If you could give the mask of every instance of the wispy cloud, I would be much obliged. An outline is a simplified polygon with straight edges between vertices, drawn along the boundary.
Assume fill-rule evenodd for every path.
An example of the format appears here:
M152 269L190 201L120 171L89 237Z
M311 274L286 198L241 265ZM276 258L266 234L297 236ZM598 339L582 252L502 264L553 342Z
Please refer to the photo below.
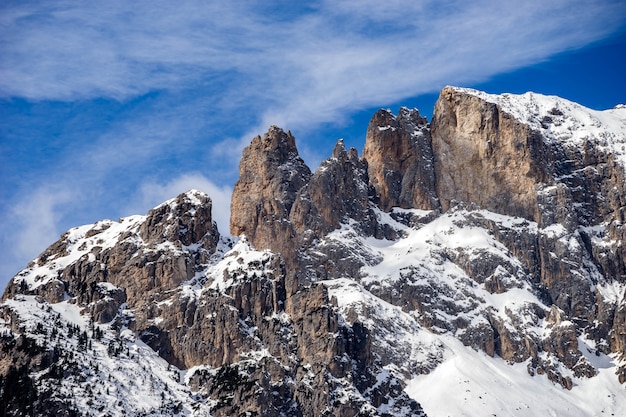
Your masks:
M59 236L57 225L64 212L68 211L68 205L76 196L71 189L66 188L63 184L56 186L36 189L30 194L28 199L22 201L12 208L5 218L8 222L4 224L2 236L3 250L9 252L7 258L16 257L20 259L31 258L51 242L57 240Z
M5 96L18 96L36 100L69 100L111 97L122 100L156 90L198 89L222 114L239 109L249 111L248 131L260 131L273 124L304 128L340 118L353 110L437 90L446 84L476 82L500 72L541 61L556 53L584 46L618 29L626 16L626 5L622 1L536 0L515 4L491 0L473 1L401 1L384 2L351 0L338 2L321 1L307 7L286 9L280 2L261 7L252 2L134 2L112 1L86 4L66 1L6 4L2 9L0 79L0 92Z
M482 78L507 68L528 64L557 52L582 46L616 30L625 18L626 7L622 1L527 1L520 4L484 1L401 1L385 2L365 1L319 2L310 7L280 13L280 5L273 14L249 2L134 2L114 1L85 4L67 1L32 3L8 2L2 9L2 54L0 90L3 94L39 99L72 99L108 96L122 99L156 89L186 88L192 82L216 88L230 99L240 96L242 102L251 103L249 97L265 97L275 108L285 110L293 101L308 110L322 110L322 118L328 118L328 112L350 106L417 94L451 78L462 80ZM292 110L290 120L304 118ZM485 65L484 57L493 59Z

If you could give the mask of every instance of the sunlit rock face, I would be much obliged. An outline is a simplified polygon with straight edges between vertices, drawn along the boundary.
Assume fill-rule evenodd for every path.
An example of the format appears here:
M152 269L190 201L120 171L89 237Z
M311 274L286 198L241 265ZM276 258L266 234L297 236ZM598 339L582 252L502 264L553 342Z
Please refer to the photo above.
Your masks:
M295 231L292 224L288 221L290 212L298 191L308 182L311 176L310 170L299 156L294 139L290 132L286 132L273 125L266 134L254 138L249 146L244 149L239 169L240 175L233 192L230 223L231 233L236 236L243 234L258 248L269 248L290 258L294 256L294 247Z
M363 153L363 157L367 162L370 181L375 190L377 203L382 210L388 211L394 207L430 210L438 209L440 205L435 188L435 177L433 153L429 125L426 119L422 117L416 109L411 110L402 107L397 117L388 110L380 110L372 118L368 127Z

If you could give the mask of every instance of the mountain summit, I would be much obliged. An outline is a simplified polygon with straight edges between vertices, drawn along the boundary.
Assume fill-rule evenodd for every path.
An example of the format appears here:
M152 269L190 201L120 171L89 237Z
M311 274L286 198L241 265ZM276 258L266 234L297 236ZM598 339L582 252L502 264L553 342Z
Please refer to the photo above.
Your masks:
M8 415L376 416L519 415L626 415L626 107L596 112L564 99L532 93L495 95L449 86L442 90L429 123L416 109L379 110L370 121L362 156L339 140L329 157L313 172L299 156L294 135L274 126L244 149L232 198L230 234L220 233L211 217L211 197L193 189L141 215L72 228L11 280L0 303L0 408Z

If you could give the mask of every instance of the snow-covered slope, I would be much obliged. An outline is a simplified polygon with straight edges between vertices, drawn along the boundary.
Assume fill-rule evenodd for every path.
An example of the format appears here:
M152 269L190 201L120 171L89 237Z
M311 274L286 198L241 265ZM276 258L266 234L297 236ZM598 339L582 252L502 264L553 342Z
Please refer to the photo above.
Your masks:
M12 321L19 317L20 332L10 331L12 322L5 319L0 324L0 333L6 338L28 338L31 351L51 352L51 358L43 360L42 369L31 374L39 396L45 396L51 402L58 401L49 411L53 412L55 408L62 409L59 404L64 404L69 412L80 416L132 415L171 416L175 415L204 416L209 415L209 408L207 404L194 396L193 392L181 382L183 376L180 370L169 364L125 326L115 329L113 323L103 324L94 323L81 312L81 307L68 301L48 303L35 296L19 296L5 302L4 306L12 312ZM45 366L45 360L53 361L52 366ZM16 383L6 378L3 384ZM7 409L10 414L16 411Z
M505 360L497 353L469 348L462 341L468 328L488 325L496 319L501 320L506 328L517 335L516 343L543 343L554 338L555 328L572 326L571 322L554 320L549 309L539 298L523 265L507 248L495 239L489 229L476 226L476 218L493 222L502 230L507 229L540 237L558 233L555 227L543 229L524 219L505 216L483 210L473 211L459 209L442 215L427 223L404 227L396 222L393 226L402 228L402 238L392 241L356 237L348 225L329 235L328 239L341 240L355 247L366 247L381 259L375 266L364 266L358 282L348 277L324 281L346 320L361 323L370 329L374 340L372 349L389 372L406 381L406 391L422 404L428 416L463 416L506 415L525 416L550 415L559 416L626 415L626 391L615 375L615 369L625 362L616 354L605 355L584 333L576 337L576 366L592 370L587 377L569 368L551 351L540 352L538 357L554 367L538 372L534 358L513 357ZM506 289L500 293L491 292L464 271L454 254L467 256L475 263L485 256L498 258L497 267L485 281L497 274ZM416 309L390 304L371 293L369 289L380 295L395 291L401 281L425 292L428 301ZM613 302L625 292L626 284L597 282L597 289L607 302ZM548 378L548 372L560 373L571 381L569 389ZM559 237L565 245L575 244L576 240L562 232ZM425 218L427 213L414 211L415 218ZM440 324L425 328L424 322Z
M45 253L17 274L17 281L31 290L47 285L61 275L62 271L69 266L75 263L82 257L86 257L91 261L95 260L94 254L89 255L94 247L100 247L104 249L109 249L118 244L121 236L130 233L136 233L139 227L145 220L145 216L135 215L115 221L107 220L100 221L96 223L73 228L67 231L63 237L66 243L63 252L54 252L48 257Z
M614 376L615 360L604 355L597 356L587 351L588 345L582 344L583 351L598 371L598 375L590 379L575 379L573 388L568 391L550 381L544 376L530 377L525 363L510 365L498 358L492 358L481 352L468 349L457 339L447 336L440 336L446 348L444 361L431 374L419 376L409 381L406 390L411 396L419 398L428 416L436 417L451 416L559 416L577 417L598 416L621 416L626 414L626 395L623 387Z

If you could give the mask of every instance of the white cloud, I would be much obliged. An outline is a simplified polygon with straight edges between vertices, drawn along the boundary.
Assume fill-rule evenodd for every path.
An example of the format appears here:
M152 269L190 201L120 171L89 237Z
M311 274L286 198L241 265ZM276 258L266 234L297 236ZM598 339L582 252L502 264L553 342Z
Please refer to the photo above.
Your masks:
M579 47L607 35L623 24L626 8L623 2L592 2L579 0L527 1L520 4L497 1L405 1L381 2L369 1L322 2L314 8L280 14L280 6L274 6L271 13L249 2L134 2L112 1L87 4L63 1L4 5L0 34L3 39L0 90L3 94L39 99L71 99L103 96L125 98L157 89L176 89L199 83L217 89L216 97L224 104L232 101L250 103L252 98L260 98L271 105L270 111L280 108L295 123L324 120L341 109L402 98L437 89L451 79L466 81L487 77L503 70L533 63L561 51Z
M39 248L43 244L57 240L62 232L59 228L58 225L64 211L68 209L67 204L75 197L70 190L60 187L55 187L50 189L44 188L37 190L25 200L21 201L13 210L13 214L15 221L15 225L21 231L15 244L14 248L18 255L29 255L33 257L38 254L33 252L33 248Z
M232 188L224 186L220 187L204 176L198 173L186 173L163 184L152 182L146 182L140 185L138 198L131 202L127 210L128 214L142 214L147 212L151 208L188 190L195 189L208 194L212 201L212 217L217 223L221 235L229 235L230 204L232 192Z
M0 70L3 78L1 90L6 94L38 99L71 99L103 96L123 99L155 89L174 87L208 69L219 71L232 68L234 63L224 55L221 34L233 31L228 26L233 17L234 9L220 7L218 1L214 4L204 3L138 2L112 1L82 4L71 1L52 1L5 4L2 11L3 63Z
M444 85L478 82L498 73L541 61L556 53L581 47L599 39L622 27L626 17L626 3L618 1L591 2L584 0L534 0L516 4L494 0L464 1L323 1L307 6L286 8L282 3L228 2L134 2L116 1L85 3L58 0L50 2L9 3L1 6L0 35L0 95L24 97L35 100L75 100L103 97L125 99L157 90L198 90L215 119L228 123L241 123L236 114L245 111L246 134L215 148L219 155L229 154L232 163L236 163L241 150L253 135L264 132L271 123L293 130L341 120L352 111L439 90Z
M253 2L137 2L111 1L86 4L67 1L13 3L3 6L0 29L2 56L0 63L0 94L34 99L73 100L105 96L124 99L156 90L196 90L203 94L208 116L227 124L244 124L245 133L213 147L216 155L237 163L241 150L251 138L274 124L296 131L323 123L340 121L352 111L438 90L445 84L462 84L482 80L497 73L540 61L556 53L586 45L616 30L626 17L626 4L614 1L590 2L581 0L527 1L517 4L492 0L468 1L391 1L322 1L306 8L285 10L283 4L269 2L260 7ZM175 121L188 109L169 109L173 126L165 129L173 137L182 126ZM167 141L141 141L158 152ZM96 158L108 166L110 161L102 151ZM149 124L139 120L136 130L149 129Z
M13 206L3 220L2 231L2 241L3 251L0 257L0 283L6 283L10 277L25 266L25 260L33 259L51 243L57 240L62 232L59 225L64 213L71 211L70 202L76 197L73 191L61 185L52 185L39 188L30 193Z

